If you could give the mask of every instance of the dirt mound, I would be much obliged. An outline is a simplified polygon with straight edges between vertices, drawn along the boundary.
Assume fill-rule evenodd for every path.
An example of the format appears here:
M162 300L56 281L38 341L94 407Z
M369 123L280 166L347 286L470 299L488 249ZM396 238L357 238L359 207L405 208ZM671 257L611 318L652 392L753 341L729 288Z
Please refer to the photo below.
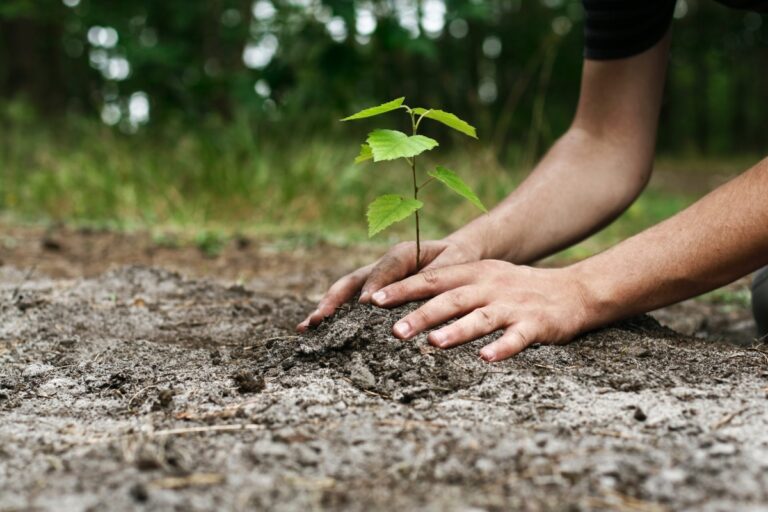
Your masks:
M711 343L682 337L645 315L584 335L567 350L535 345L517 357L491 366L479 358L479 349L500 336L500 331L454 349L442 350L429 345L424 334L406 343L396 338L389 332L392 325L423 303L415 303L388 310L353 302L344 306L332 317L304 335L273 339L266 345L254 351L259 371L275 376L295 374L322 367L332 370L336 377L348 380L359 389L405 403L419 397L434 398L480 383L488 373L513 370L527 375L544 371L566 371L576 379L588 385L623 391L668 388L695 383L703 373L715 380L741 377L760 369L760 358L750 358L744 365L726 366L713 364L713 358L719 358L723 348Z
M0 510L134 510L138 505L149 510L308 510L390 510L394 508L433 510L705 510L764 509L768 504L768 356L763 347L734 347L679 336L645 317L586 335L566 347L536 346L503 363L488 365L476 356L485 339L445 352L427 345L423 336L405 343L390 336L391 325L415 305L389 310L352 304L305 336L294 335L293 327L312 305L298 297L255 293L246 288L144 267L121 268L89 279L56 280L5 266L0 271Z

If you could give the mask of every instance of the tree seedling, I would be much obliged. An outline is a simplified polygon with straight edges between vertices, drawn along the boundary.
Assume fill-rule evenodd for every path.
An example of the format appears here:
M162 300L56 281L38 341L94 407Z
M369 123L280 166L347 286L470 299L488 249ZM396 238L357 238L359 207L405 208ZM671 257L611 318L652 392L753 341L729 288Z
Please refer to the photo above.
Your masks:
M415 215L416 253L416 271L420 269L420 242L419 211L423 206L423 202L419 200L419 192L435 179L469 201L482 211L488 211L477 196L463 180L451 170L439 165L433 170L428 171L428 178L419 184L416 157L420 154L433 149L440 144L433 139L417 133L423 119L427 118L441 123L470 137L477 139L476 129L453 114L437 109L411 108L403 103L405 98L401 97L378 106L365 109L340 121L349 121L367 118L402 109L409 115L412 129L412 136L400 131L385 129L378 129L369 133L365 143L361 145L360 153L355 159L355 163L361 163L372 159L375 162L403 159L410 168L413 182L413 199L395 194L388 194L378 197L369 205L367 213L369 238L395 223Z

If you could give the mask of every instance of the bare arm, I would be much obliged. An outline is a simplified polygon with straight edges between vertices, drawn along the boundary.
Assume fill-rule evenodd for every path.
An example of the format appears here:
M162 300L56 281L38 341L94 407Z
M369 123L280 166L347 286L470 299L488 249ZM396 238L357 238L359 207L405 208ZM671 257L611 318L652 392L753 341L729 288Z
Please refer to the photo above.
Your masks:
M603 253L568 267L557 269L535 269L497 260L486 260L443 268L413 276L384 288L372 296L375 304L387 307L420 298L435 297L394 325L393 333L405 340L453 318L458 320L429 333L428 340L442 349L455 346L499 329L504 329L504 335L479 351L487 361L497 361L518 353L533 343L564 343L582 332L637 313L648 311L713 289L768 263L768 162L766 158L744 174L719 188L679 214Z
M669 33L650 50L630 58L608 61L585 61L579 102L572 126L557 142L523 184L489 214L478 218L444 239L422 244L421 272L484 259L500 259L515 263L526 263L551 254L588 236L608 224L631 204L647 182L651 169L669 45ZM342 277L328 290L316 309L296 328L303 330L317 324L360 291L360 302L369 302L373 293L416 272L414 260L415 243L404 243L396 246L376 262Z
M525 181L487 216L479 217L447 238L480 248L480 259L489 258L525 263L544 257L587 237L612 221L631 204L646 184L651 170L669 46L669 33L662 41L646 52L631 58L609 61L585 61L579 103L572 126L557 142Z
M733 281L768 263L768 157L743 174L715 190L687 209L664 222L628 239L607 251L574 265L573 269L587 288L588 328L635 314L648 311L706 292Z

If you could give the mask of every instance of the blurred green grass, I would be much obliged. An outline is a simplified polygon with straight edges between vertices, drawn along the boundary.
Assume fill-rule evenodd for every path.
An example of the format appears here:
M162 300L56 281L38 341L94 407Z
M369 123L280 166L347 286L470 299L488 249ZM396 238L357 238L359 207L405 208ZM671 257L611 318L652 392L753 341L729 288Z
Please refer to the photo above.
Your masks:
M365 208L380 193L409 193L411 175L402 163L353 165L359 146L355 141L344 143L320 137L296 137L289 134L259 133L242 120L225 123L210 121L204 126L169 125L129 136L90 121L74 118L62 124L42 125L9 108L0 115L5 127L0 138L0 212L20 222L60 222L95 225L121 230L173 228L190 231L215 250L220 238L243 233L289 239L305 244L320 240L346 244L366 242ZM488 206L501 201L523 178L528 170L500 165L492 151L478 143L455 143L450 151L436 151L421 163L446 165L464 177ZM695 200L695 195L652 185L626 213L598 234L557 256L566 259L582 258L599 251L674 214ZM442 237L478 214L474 207L441 187L431 186L424 193L423 232L427 238ZM412 222L404 222L372 241L383 245L412 237ZM685 168L685 161L672 160L667 166Z

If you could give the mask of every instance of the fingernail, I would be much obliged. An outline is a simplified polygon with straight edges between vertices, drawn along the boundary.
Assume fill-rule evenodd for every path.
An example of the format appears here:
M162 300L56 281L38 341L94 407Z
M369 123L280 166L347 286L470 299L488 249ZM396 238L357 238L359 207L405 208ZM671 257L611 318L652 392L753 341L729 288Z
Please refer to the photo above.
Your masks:
M381 290L374 293L371 297L373 301L377 303L381 303L385 301L387 296L385 292Z
M393 330L398 337L407 338L411 331L410 325L406 322L399 322L394 325Z
M480 351L480 354L483 359L489 362L490 362L494 360L496 356L496 352L492 349L486 347Z
M446 341L447 337L443 332L439 331L434 331L431 333L431 337L435 345L442 347Z
M368 291L364 291L360 294L359 301L361 303L367 303L370 299L370 294Z

